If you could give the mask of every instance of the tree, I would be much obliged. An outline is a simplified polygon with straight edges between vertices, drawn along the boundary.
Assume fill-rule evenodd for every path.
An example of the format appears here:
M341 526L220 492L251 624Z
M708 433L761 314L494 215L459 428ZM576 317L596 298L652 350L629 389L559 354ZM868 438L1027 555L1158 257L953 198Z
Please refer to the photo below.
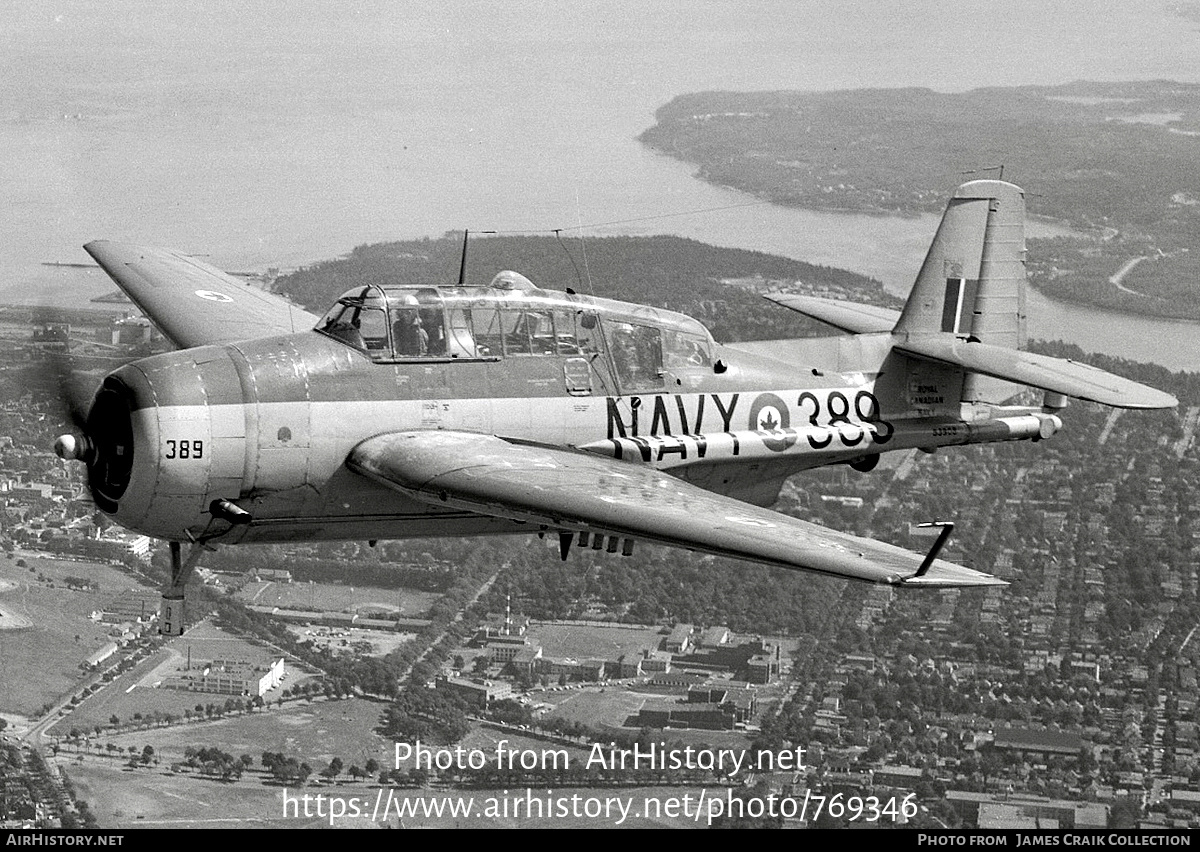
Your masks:
M1141 806L1131 797L1123 797L1114 802L1111 808L1108 825L1109 828L1136 828L1141 817Z

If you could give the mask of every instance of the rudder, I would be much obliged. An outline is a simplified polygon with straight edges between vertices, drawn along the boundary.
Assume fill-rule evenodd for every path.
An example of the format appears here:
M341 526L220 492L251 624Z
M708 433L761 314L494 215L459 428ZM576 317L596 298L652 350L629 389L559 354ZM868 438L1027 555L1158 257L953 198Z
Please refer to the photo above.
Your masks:
M951 199L894 331L905 333L949 332L958 337L1010 348L1023 348L1026 340L1024 194L1019 187L1002 181L980 180L960 185Z
M959 186L950 200L918 276L894 331L912 336L930 333L949 333L960 339L1012 349L1023 349L1026 342L1025 252L1024 233L1025 207L1023 190L1008 182L979 179ZM963 402L1000 402L1019 390L1008 384L969 372L965 375L961 396Z

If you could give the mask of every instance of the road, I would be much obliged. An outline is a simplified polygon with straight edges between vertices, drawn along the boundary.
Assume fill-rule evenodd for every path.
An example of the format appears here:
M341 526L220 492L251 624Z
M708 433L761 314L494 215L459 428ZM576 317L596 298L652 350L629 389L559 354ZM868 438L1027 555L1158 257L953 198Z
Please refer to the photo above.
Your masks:
M476 593L457 613L452 623L461 622L464 612L489 590L498 578L501 568L482 584ZM414 666L425 659L433 648L439 645L446 636L448 631L443 630L426 648L414 662ZM405 671L396 679L403 681L408 677L412 670L411 666Z
M1144 294L1126 287L1122 283L1124 279L1138 264L1147 259L1147 256L1139 256L1130 259L1113 275L1107 280L1123 292L1143 297L1149 297Z

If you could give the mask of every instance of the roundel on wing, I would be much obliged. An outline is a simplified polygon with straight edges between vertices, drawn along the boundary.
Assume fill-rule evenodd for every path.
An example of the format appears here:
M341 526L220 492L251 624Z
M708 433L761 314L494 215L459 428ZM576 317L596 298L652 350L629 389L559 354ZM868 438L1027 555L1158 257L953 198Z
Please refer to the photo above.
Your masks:
M233 298L221 292L208 290L195 290L195 295L206 300L224 303L230 303L234 301Z
M772 393L762 393L756 397L750 409L748 425L750 429L762 433L779 432L790 427L790 416L787 404L778 396ZM781 435L760 434L762 441L768 449L777 452L782 452L795 444L797 439L795 434Z

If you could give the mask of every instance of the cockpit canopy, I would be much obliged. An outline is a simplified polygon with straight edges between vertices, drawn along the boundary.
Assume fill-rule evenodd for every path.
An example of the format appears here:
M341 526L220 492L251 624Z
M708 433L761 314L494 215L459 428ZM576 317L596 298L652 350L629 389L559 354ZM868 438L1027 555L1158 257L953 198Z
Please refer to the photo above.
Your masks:
M382 362L461 359L488 360L515 357L608 355L619 380L627 388L650 386L665 371L712 367L713 340L702 324L682 314L656 308L536 288L521 275L508 271L498 274L488 287L367 285L346 292L316 326L316 331L335 338Z

